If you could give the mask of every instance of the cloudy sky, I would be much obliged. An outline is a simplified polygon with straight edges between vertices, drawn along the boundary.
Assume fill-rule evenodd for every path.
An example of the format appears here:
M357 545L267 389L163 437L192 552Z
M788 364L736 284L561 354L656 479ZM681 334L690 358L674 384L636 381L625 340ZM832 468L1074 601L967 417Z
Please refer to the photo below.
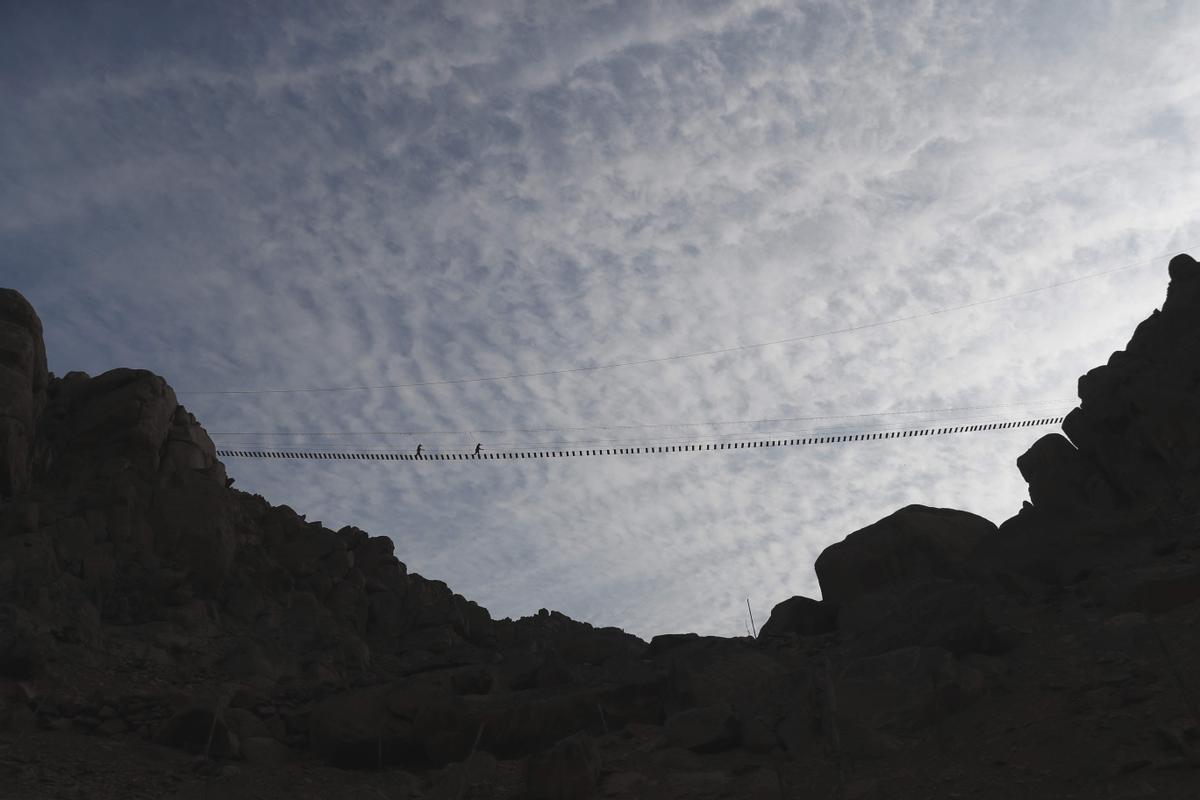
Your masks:
M1070 408L1077 377L1116 350L1163 297L1169 255L1200 246L1200 18L1190 2L478 2L0 2L0 284L20 289L42 313L53 371L144 367L165 375L218 441L368 449L499 450L528 442L707 439L831 427L891 427L931 417L849 415L986 406L932 417L1017 418ZM422 464L229 462L238 485L335 527L350 523L394 538L402 561L507 617L549 608L646 636L670 630L743 635L749 596L760 625L773 604L794 594L820 596L811 563L825 546L909 503L966 508L999 522L1017 511L1026 491L1014 464L1037 430L846 446L581 460ZM436 383L652 359L715 350L721 354L506 380ZM947 313L922 314L1129 266L1112 274ZM208 392L415 384L435 385L371 390L204 395ZM763 347L734 348L917 315L915 320ZM266 436L298 433L402 432L387 436ZM728 421L841 416L845 419L733 424Z

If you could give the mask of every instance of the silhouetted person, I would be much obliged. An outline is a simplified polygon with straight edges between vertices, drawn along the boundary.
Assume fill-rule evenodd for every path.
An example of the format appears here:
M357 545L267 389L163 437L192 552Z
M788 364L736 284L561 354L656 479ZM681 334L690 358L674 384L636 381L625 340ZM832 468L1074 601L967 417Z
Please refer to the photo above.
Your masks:
M416 450L416 454L419 458L422 454L422 449L423 445L419 443Z
M474 451L474 455L479 455L481 451L481 447L482 447L481 443L477 443L477 444Z

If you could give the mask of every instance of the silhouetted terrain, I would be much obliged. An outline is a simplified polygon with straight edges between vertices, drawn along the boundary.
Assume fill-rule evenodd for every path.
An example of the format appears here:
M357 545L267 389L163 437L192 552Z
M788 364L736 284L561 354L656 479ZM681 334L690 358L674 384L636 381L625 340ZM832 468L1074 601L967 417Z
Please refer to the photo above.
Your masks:
M1140 325L1126 348L1079 380L1080 404L1057 433L1040 438L1016 464L1029 484L1030 502L999 527L968 512L909 506L829 547L815 563L824 599L784 599L756 639L663 635L647 643L613 628L598 629L550 611L519 620L499 620L439 582L408 573L389 540L349 527L336 531L232 487L207 435L162 378L141 370L48 375L40 319L18 292L0 289L0 798L846 798L1189 798L1200 791L1200 264L1178 255L1165 304Z

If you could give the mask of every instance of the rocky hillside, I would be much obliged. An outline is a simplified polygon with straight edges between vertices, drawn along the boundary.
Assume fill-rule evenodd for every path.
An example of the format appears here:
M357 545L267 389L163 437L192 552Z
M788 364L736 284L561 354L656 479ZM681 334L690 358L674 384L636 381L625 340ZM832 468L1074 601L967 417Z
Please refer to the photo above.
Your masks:
M1080 404L1057 433L1039 439L1017 463L1030 488L1030 502L1001 527L963 511L908 507L828 548L815 563L823 599L784 599L756 639L672 634L644 642L615 629L598 629L549 611L521 620L499 620L439 582L409 573L388 540L350 527L336 531L233 488L208 436L162 378L142 370L49 375L38 315L16 291L0 289L0 797L25 798L345 798L1167 798L1200 796L1200 331L1200 264L1178 255L1164 306L1141 324L1126 349L1080 379Z

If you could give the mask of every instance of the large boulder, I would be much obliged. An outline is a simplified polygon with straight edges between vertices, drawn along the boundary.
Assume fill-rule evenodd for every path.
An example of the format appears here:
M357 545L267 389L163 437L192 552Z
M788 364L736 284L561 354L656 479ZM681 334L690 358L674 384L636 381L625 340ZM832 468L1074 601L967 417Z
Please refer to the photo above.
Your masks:
M826 548L816 561L815 568L825 602L842 605L888 586L935 578L956 579L963 576L968 557L973 549L996 531L996 525L970 512L910 505Z
M759 637L771 637L792 634L802 636L817 636L833 632L837 626L837 609L829 603L801 596L795 596L777 604L772 610L769 618L759 631Z
M48 374L41 322L31 305L16 290L0 289L0 499L24 493L29 487L31 463L37 420L46 401Z
M1061 434L1053 433L1041 437L1017 461L1017 467L1028 484L1031 503L1037 509L1057 513L1079 515L1102 515L1113 510L1117 503L1116 492L1108 480L1095 464L1085 457Z

